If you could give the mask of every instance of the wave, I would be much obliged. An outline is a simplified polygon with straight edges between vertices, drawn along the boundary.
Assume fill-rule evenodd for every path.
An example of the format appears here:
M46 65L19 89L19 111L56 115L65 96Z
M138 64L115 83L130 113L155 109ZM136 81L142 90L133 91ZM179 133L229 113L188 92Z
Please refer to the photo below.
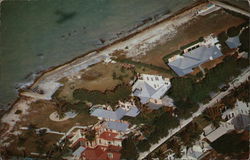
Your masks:
M26 75L26 77L25 77L23 82L20 82L15 85L16 89L17 92L19 89L24 89L32 85L37 77L41 74L41 71L44 69L39 67L40 68L40 72L39 72L33 73L33 72Z

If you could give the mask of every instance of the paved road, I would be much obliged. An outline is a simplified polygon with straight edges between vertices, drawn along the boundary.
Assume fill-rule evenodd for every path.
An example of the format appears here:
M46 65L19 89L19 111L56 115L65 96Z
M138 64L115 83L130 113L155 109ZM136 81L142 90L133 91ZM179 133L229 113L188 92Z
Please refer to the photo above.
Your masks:
M193 118L194 118L202 114L202 113L206 108L211 107L214 105L224 97L229 94L232 89L239 86L239 85L247 80L250 75L250 67L246 68L242 74L241 74L230 83L229 82L230 87L224 92L221 92L218 94L208 103L204 105L200 106L199 110L194 113L193 113L192 117L189 118L185 120L181 120L180 122L180 126L177 127L177 128L169 130L169 134L165 137L159 140L157 144L152 145L149 150L149 151L141 153L140 154L138 159L141 160L146 157L146 156L157 148L161 145L167 140L183 128L193 120Z
M211 0L210 1L210 2L216 5L229 10L239 13L246 16L250 17L250 13L246 11L236 7L232 6L228 4L226 4L222 2Z

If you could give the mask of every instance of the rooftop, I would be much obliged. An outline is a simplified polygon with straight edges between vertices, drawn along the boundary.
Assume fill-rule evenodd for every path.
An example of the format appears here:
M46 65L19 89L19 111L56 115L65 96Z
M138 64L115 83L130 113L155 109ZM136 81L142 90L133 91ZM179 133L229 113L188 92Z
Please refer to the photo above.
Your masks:
M112 132L105 131L107 132L103 132L100 136L100 138L110 141L116 140L120 138L117 138L117 135L119 134Z
M72 155L75 157L81 157L82 152L87 148L85 148L81 146L75 150Z
M93 149L89 148L87 148L84 152L84 157L89 160L120 160L121 154L118 152L111 150L108 148L105 150L103 149L99 146Z
M211 142L215 141L217 139L228 132L234 129L233 125L226 123L222 123L219 128L216 129L211 132L206 135L206 138ZM208 129L210 127L212 126L210 125L209 124L208 128L206 126L206 129Z
M113 121L110 121L106 122L107 129L108 128L112 130L120 131L124 132L128 129L129 125L126 123L119 122Z
M156 99L160 99L171 86L169 79L165 78L161 76L144 74L141 74L140 76L133 86L132 91L133 89L133 96L136 96L140 98L141 103L146 104L144 103L148 103L150 98Z
M137 107L133 106L128 109L130 110L126 110L121 107L120 107L115 111L107 110L100 108L95 109L91 114L93 116L102 118L107 119L116 120L120 120L125 116L136 117L140 112Z
M199 47L185 54L179 58L175 60L168 63L168 64L179 76L183 76L189 73L193 72L193 68L195 68L201 64L205 63L206 62L217 58L222 56L222 54L220 50L219 50L217 46L208 47L204 46Z
M239 36L234 36L236 37L229 37L226 41L226 45L227 43L228 47L232 49L237 48L241 45L239 38Z

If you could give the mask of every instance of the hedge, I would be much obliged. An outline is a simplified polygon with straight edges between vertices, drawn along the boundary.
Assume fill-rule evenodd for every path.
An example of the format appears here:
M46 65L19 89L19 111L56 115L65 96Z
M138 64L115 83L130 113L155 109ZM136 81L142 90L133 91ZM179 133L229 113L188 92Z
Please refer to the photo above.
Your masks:
M123 63L133 64L134 65L138 67L144 67L149 68L153 70L159 71L160 72L169 74L175 76L176 74L171 70L166 69L162 67L157 66L150 64L148 64L140 62L134 61L131 59L116 59L116 61Z
M201 42L205 41L204 40L203 36L202 38L201 36L199 39L190 43L180 47L181 50L183 50L198 43Z
M84 89L78 89L74 90L73 95L73 97L81 102L83 102L87 101L92 103L93 104L106 104L115 105L117 104L119 100L126 100L130 98L131 91L131 87L124 84L118 86L113 90L109 90L103 93L104 92L98 91L91 91Z
M169 60L168 62L168 59L177 55L182 55L183 53L183 51L179 50L177 50L163 57L163 62L164 60L165 64L168 64Z

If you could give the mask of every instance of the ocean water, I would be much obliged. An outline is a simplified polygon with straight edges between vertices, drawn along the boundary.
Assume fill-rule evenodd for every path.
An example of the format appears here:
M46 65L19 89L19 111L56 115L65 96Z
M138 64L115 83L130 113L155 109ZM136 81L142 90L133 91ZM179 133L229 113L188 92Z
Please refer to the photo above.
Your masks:
M17 96L17 89L32 82L38 72L53 66L61 64L83 54L92 49L100 47L103 45L100 39L106 41L112 38L117 38L117 33L129 31L148 17L158 17L169 12L174 12L194 2L193 0L7 0L1 3L0 18L1 21L0 26L0 108L5 108L9 104L13 102Z

